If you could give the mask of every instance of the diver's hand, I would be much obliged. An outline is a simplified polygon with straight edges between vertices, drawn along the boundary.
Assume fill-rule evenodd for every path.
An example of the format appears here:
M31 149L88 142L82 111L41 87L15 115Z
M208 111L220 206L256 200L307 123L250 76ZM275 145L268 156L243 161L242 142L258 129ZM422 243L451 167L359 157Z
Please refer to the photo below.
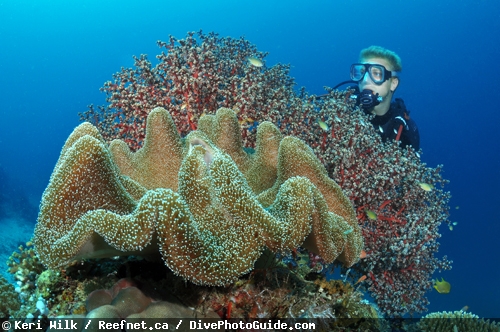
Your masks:
M389 139L396 139L398 135L398 133L401 127L401 134L409 129L408 125L406 121L403 117L399 116L396 117L390 120L387 126L388 129L386 134Z

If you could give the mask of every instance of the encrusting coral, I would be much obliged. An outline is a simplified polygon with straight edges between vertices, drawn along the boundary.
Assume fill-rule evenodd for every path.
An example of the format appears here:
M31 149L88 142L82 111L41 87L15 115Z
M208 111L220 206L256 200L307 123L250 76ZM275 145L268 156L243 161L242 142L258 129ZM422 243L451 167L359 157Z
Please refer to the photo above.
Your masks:
M4 276L0 275L0 318L8 318L12 312L20 309L20 304L19 295L15 291L13 286L9 284L9 283Z
M286 252L302 246L317 253L328 263L338 259L349 267L358 260L364 243L352 206L336 183L330 179L310 148L298 139L290 137L281 138L270 123L262 123L258 129L258 137L271 138L269 143L258 139L255 153L250 155L243 150L236 117L232 110L222 109L200 126L200 130L189 133L184 139L180 138L170 115L165 109L158 108L149 113L144 147L133 154L121 143L114 141L109 148L88 122L78 127L68 139L43 197L33 242L42 262L52 268L63 266L74 259L157 252L156 242L167 266L177 274L197 284L222 285L235 281L237 277L251 270L265 246L276 252ZM275 157L264 172L255 172L255 165L263 166L270 155Z
M435 331L439 332L444 331L455 331L496 332L500 332L500 323L493 321L485 320L474 314L460 310L461 311L447 312L434 312L426 315L416 324L409 329L409 331Z

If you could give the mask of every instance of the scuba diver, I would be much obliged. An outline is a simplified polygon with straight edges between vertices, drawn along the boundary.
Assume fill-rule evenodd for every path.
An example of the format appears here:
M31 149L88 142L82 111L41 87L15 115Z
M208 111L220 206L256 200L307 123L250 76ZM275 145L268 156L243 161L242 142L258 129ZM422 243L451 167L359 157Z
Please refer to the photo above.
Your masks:
M350 75L351 81L342 82L333 88L335 89L344 84L351 83L358 84L354 87L355 93L351 96L355 98L357 103L366 113L375 115L371 122L377 132L381 135L383 142L393 139L401 142L400 147L412 146L417 152L419 149L420 139L417 125L409 116L409 112L406 108L403 99L397 98L391 103L394 92L399 84L399 74L402 70L401 59L396 53L379 46L371 46L361 51L359 63L351 65Z

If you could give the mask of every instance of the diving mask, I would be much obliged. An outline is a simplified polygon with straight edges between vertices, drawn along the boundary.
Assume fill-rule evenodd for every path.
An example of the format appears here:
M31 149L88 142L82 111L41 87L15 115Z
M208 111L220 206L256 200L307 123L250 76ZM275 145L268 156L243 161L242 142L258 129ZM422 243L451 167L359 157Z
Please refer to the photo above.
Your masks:
M379 64L361 63L358 63L351 65L350 74L351 79L356 82L362 81L365 76L367 72L374 84L380 85L390 78L397 75L396 71L391 71L387 70L384 66Z

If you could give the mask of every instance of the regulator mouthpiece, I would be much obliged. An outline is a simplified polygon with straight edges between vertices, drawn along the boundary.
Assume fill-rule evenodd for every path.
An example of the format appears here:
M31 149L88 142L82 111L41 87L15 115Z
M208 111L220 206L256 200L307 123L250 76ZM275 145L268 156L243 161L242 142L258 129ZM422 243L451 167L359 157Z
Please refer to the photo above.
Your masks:
M354 95L351 97L357 99L357 102L361 108L368 109L375 107L383 101L383 99L378 93L374 94L372 90L366 89L365 89L356 95Z

